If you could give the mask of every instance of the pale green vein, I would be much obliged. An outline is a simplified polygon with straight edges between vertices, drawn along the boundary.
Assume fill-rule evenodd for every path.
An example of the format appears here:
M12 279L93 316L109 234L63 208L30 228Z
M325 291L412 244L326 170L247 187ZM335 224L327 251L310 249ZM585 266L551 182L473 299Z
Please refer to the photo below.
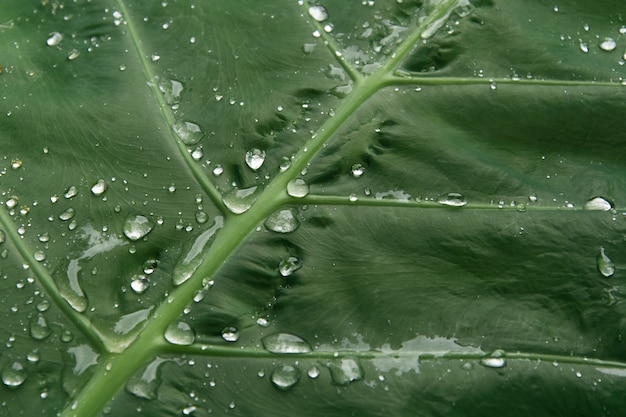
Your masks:
M349 76L355 83L360 81L362 79L362 75L346 60L341 51L341 48L327 30L323 27L327 25L321 23L310 17L309 21L320 35L320 37L330 51ZM305 15L309 16L308 10L311 5L308 1L303 3L303 7L305 10Z
M428 209L471 210L516 211L521 212L530 211L537 212L560 211L565 212L598 211L596 210L586 210L582 207L550 206L546 206L534 203L499 204L495 202L484 203L478 202L469 202L463 206L457 206L442 204L434 200L404 200L384 198L366 197L357 197L310 194L302 198L291 198L291 204L347 206L388 207L398 207ZM626 208L617 207L609 213L612 215L613 211L623 212Z
M5 232L23 259L27 263L46 293L69 320L80 330L84 337L96 347L102 351L106 351L106 347L104 343L104 339L83 314L77 314L61 295L52 277L44 266L33 258L32 251L26 244L22 236L18 234L14 224L10 218L8 213L2 208L0 211L0 222Z
M320 350L298 353L289 353L271 352L260 349L239 348L235 349L229 346L224 346L204 344L196 344L188 346L169 345L163 353L182 354L191 354L199 356L219 357L264 358L275 360L287 359L294 360L331 360L346 357L356 358L361 360L382 359L417 358L421 361L454 360L479 360L491 357L489 353L453 351L435 354L431 351L401 350L338 350L334 351ZM505 360L532 361L539 361L552 363L593 366L620 369L626 369L626 363L595 358L527 352L506 352L501 355Z
M426 85L484 85L497 87L499 85L530 85L543 86L566 87L622 87L626 85L621 82L602 81L543 79L538 78L528 79L496 78L453 77L440 77L422 76L414 74L406 75L400 72L393 75L387 75L384 80L385 86L398 86L407 85L411 86Z
M205 174L200 165L193 159L186 146L177 136L173 131L173 127L176 121L173 113L170 109L156 83L157 77L145 51L134 23L126 17L130 15L124 0L116 0L119 8L124 17L128 34L133 44L145 75L149 83L153 96L157 102L162 117L184 161L196 180L218 208L225 212L226 210L223 205L221 195L214 185Z

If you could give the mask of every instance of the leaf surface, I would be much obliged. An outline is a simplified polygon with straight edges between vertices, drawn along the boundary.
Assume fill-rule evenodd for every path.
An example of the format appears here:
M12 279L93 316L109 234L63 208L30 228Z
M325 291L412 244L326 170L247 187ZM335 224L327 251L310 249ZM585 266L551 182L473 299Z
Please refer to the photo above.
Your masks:
M459 415L543 414L620 415L626 369L623 336L626 315L621 288L625 263L623 115L624 9L622 2L605 0L598 4L479 1L327 1L137 2L121 0L28 3L9 0L0 14L1 81L0 269L2 414L38 416L298 415L302 416Z

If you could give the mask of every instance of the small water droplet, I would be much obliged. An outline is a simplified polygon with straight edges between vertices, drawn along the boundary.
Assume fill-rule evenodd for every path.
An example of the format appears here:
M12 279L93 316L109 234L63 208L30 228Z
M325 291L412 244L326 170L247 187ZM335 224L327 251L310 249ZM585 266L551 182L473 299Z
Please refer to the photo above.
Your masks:
M587 43L583 42L581 42L579 46L580 50L585 53L587 53L589 52L589 48Z
M206 223L208 221L209 217L207 213L203 211L199 210L197 212L196 210L195 216L197 223L202 224Z
M503 350L498 349L491 353L492 354L488 357L480 359L480 364L486 367L493 368L501 368L506 365L505 354Z
M297 217L297 210L293 208L283 209L276 211L269 216L264 223L266 229L274 232L281 233L290 233L295 231L299 227L300 223Z
M605 277L610 277L614 275L615 271L615 265L605 253L605 249L601 246L600 251L597 257L597 267L600 273Z
M311 351L310 345L298 336L286 333L276 333L264 337L262 340L263 347L268 351L274 353L283 353L287 354L296 353L306 353Z
M438 198L437 203L448 206L459 207L465 206L467 203L467 201L463 195L458 193L449 193L445 195Z
M170 324L167 328L164 334L165 339L169 342L176 345L190 345L194 343L195 339L195 333L189 324L183 321L179 321Z
M6 235L4 231L0 230L0 244L4 243L6 240Z
M195 161L200 161L204 156L204 154L202 146L197 146L191 153L192 159Z
M365 171L365 167L363 165L359 164L354 164L353 166L352 164L351 171L352 175L354 178L358 178L362 176L363 175Z
M309 7L308 12L311 17L315 20L319 22L320 22L324 21L328 19L328 12L327 10L324 6L320 5L314 5Z
M298 178L290 181L287 185L287 192L290 196L294 197L299 198L305 197L309 192L309 185L302 179Z
M312 367L308 369L307 374L311 379L315 379L319 377L320 373L320 369L316 366L312 366Z
M65 199L69 199L77 195L78 194L78 190L77 187L72 185L72 186L69 187L64 194Z
M59 219L65 221L67 221L73 218L75 214L75 210L73 208L69 208L63 212L59 215Z
M204 135L199 125L188 121L179 121L174 124L173 129L177 135L185 145L195 145L201 140Z
M16 207L18 203L19 199L17 198L19 197L13 196L12 197L8 199L5 203L5 204L8 209L12 209Z
M150 283L148 279L145 275L135 275L132 279L130 285L131 289L137 294L141 294L146 291L149 287Z
M80 55L80 51L74 49L69 52L67 59L70 61L76 60Z
M265 160L266 154L265 150L257 149L256 148L246 152L245 159L246 164L254 171L258 170L263 164Z
M42 250L38 250L33 253L33 255L34 259L39 262L41 262L45 260L46 259L46 255L44 251Z
M299 369L293 366L289 365L285 365L277 368L271 373L270 379L273 385L277 388L281 390L288 390L295 386L300 379L301 373Z
M353 382L358 381L363 379L363 371L357 359L348 357L329 361L326 365L330 371L333 384L345 386Z
M583 207L584 210L607 211L612 209L613 207L612 203L601 197L594 197L585 203Z
M61 33L57 32L53 32L48 36L50 37L46 40L46 44L49 46L56 46L60 44L63 39L63 35Z
M142 372L137 372L132 375L125 386L126 391L139 398L150 400L157 399L157 391L161 383L160 374L160 368L162 363L167 362L167 359L157 358L149 364Z
M239 340L240 334L237 328L231 326L226 328L222 330L222 339L228 342L235 342Z
M616 40L610 37L604 37L599 43L599 47L603 50L608 52L612 51L617 48L616 47L617 45Z
M3 370L1 376L3 384L8 387L14 388L18 387L23 384L27 377L26 371L23 365L19 362L15 362L9 366L6 366Z
M255 194L257 187L255 186L250 188L242 189L235 188L228 192L223 195L222 200L225 205L232 213L236 214L240 214L245 212L253 205L257 198Z
M30 334L34 339L39 340L43 340L47 338L52 332L45 317L41 314L36 315L38 316L33 317L30 321L29 326L29 330Z
M107 183L102 179L98 179L96 183L91 187L91 191L93 195L98 196L103 195L107 188Z
M283 260L279 263L279 273L284 277L289 276L302 267L302 262L297 258L293 256Z
M152 230L154 226L154 222L142 215L130 215L125 221L123 228L123 232L126 237L131 240L134 241L138 240L144 237Z
M18 158L14 158L11 162L11 167L13 170L17 170L18 169L22 166L23 162L22 160Z

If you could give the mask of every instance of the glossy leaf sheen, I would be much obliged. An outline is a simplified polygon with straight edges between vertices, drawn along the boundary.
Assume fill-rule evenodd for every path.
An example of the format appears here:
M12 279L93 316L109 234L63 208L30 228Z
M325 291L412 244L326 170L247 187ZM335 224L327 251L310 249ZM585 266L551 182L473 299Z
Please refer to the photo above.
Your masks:
M626 161L623 149L625 4L621 1L510 2L497 0L363 1L162 1L101 0L62 2L7 0L0 15L0 158L0 415L29 416L313 416L622 415L626 373L624 300Z

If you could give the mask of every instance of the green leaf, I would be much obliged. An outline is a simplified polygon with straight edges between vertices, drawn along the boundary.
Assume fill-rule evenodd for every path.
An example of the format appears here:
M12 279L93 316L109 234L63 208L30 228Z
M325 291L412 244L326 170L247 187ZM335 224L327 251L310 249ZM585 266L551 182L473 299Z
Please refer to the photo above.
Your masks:
M28 2L8 0L0 13L0 111L0 231L0 392L1 415L49 416L296 415L300 416L461 415L623 415L626 314L622 285L626 268L626 161L623 146L625 5L619 1L512 2L484 0L368 1L163 1L93 0Z

